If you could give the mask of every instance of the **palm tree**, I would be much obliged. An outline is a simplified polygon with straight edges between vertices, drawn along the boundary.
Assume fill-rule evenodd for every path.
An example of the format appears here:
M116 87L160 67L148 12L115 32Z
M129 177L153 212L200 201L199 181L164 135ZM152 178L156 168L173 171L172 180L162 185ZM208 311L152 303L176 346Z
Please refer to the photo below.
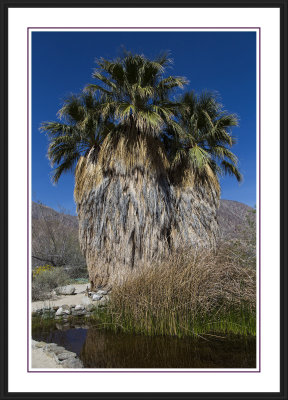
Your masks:
M49 139L48 156L51 162L52 167L56 167L53 172L52 177L52 181L56 184L63 173L69 171L73 171L81 156L86 156L92 148L97 155L104 139L113 128L113 123L102 118L100 111L101 103L90 93L70 96L64 103L63 107L58 111L59 122L50 121L42 123L40 130L48 134Z
M145 56L126 53L123 57L115 60L100 59L93 75L97 83L86 86L83 96L70 98L59 112L65 123L48 122L43 124L42 129L49 133L51 140L48 153L51 163L56 166L53 180L57 181L62 173L74 167L76 163L74 195L78 211L80 245L86 259L92 288L102 286L116 279L121 279L127 272L140 267L144 263L150 264L167 254L170 248L170 232L174 215L168 173L169 165L162 139L162 133L167 123L177 131L175 116L177 104L170 101L171 92L175 89L182 88L186 81L183 77L166 76L165 72L170 61L166 54L150 61Z
M227 173L235 177L240 182L242 178L237 166L238 162L237 157L229 150L235 143L235 139L231 135L231 127L237 126L238 122L237 116L229 113L223 109L215 94L204 92L199 96L192 91L184 94L180 100L182 106L178 113L178 122L181 128L176 135L170 127L166 132L169 141L171 165L170 174L176 202L175 207L176 216L172 239L175 247L185 244L189 246L215 248L219 231L216 213L219 205L220 191L219 177Z

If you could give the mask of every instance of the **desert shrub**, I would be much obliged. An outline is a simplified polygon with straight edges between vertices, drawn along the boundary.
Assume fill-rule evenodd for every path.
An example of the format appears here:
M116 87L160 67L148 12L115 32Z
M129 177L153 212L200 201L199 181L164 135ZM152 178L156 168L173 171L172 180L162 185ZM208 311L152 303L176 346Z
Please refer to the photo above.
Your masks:
M51 291L59 286L66 285L69 281L69 277L66 272L64 268L60 267L44 266L40 266L33 270L32 289L32 301L49 299L51 296Z
M111 299L108 309L106 323L124 330L137 333L154 334L167 334L180 336L187 335L199 335L217 332L229 332L245 334L255 334L256 328L256 268L252 266L253 260L247 261L247 256L243 248L241 253L239 244L236 252L233 244L224 243L219 246L217 253L206 251L197 252L190 249L185 249L174 254L162 263L130 273L120 284L114 285L111 294Z
M85 269L86 265L85 259L82 254L80 249L78 237L78 224L77 217L70 215L64 210L57 212L50 208L40 203L33 203L34 215L32 219L32 266L34 267L40 263L47 263L54 266L60 266L80 268Z
M53 266L49 264L44 264L46 265L38 266L37 267L33 269L32 274L33 279L37 278L40 274L44 273L44 272L53 270L54 268Z

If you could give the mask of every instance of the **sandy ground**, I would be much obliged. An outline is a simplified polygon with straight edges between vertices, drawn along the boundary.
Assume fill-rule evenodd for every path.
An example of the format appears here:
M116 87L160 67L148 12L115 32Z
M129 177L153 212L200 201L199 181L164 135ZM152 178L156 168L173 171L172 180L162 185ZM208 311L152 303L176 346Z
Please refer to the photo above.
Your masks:
M74 295L67 295L57 296L57 298L43 301L40 301L32 302L32 311L36 311L36 310L41 308L46 307L60 306L64 304L71 305L86 304L90 304L92 301L83 293L86 289L88 285L89 284L78 284L76 285L70 285L74 287L75 287L76 290Z
M46 354L45 354L41 348L33 348L32 351L32 368L62 368L62 366L57 363L52 357L50 357Z

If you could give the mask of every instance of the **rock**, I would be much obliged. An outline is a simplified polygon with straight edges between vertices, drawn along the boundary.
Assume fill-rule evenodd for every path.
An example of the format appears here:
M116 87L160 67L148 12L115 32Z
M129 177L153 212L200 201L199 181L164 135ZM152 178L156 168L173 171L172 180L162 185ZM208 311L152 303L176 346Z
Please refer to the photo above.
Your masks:
M108 301L109 303L109 298L105 296L106 297L102 297L99 301L99 305L103 306L106 305L107 305Z
M45 343L45 347L44 345L43 350L46 352L50 352L55 350L53 349L55 349L59 346L55 343Z
M76 289L74 289L76 288L70 285L65 286L56 288L56 293L59 295L71 295L75 294Z
M75 306L75 311L82 310L86 309L85 308L85 306L83 305L79 305L81 304Z
M102 295L94 294L92 297L92 301L98 301L102 299L100 298L104 297Z
M32 341L32 347L41 348L43 348L46 344L47 343L43 342Z
M59 308L59 306L53 306L53 310L57 311Z
M86 315L86 310L80 310L76 311L72 311L72 316L81 316Z
M83 365L80 359L76 358L68 358L68 359L63 361L61 364L63 368L83 368Z
M54 350L53 351L58 357L58 354L61 354L65 352L66 351L64 347L60 346L56 346L58 347Z
M70 307L67 305L64 305L60 306L58 310L56 312L56 316L58 316L69 315L70 313Z
M50 351L52 352L48 351L45 351L45 354L49 357L53 359L58 363L59 363L59 361L56 356L54 352Z
M76 353L66 351L66 352L61 353L57 355L58 360L61 361L66 360L70 358L73 358L77 356Z
M91 312L91 311L95 310L95 306L94 305L90 303L90 305L89 303L86 307L87 312Z
M108 293L108 291L104 290L98 290L97 293L99 295L107 295Z

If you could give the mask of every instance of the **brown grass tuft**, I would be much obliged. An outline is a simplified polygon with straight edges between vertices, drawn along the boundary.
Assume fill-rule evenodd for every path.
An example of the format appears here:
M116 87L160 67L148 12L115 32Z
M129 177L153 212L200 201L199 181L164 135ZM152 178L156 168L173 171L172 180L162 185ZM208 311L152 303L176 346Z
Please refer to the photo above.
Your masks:
M132 272L128 275L122 283L112 287L110 311L114 325L124 325L128 330L151 334L166 334L181 335L215 331L232 331L244 333L252 333L255 327L256 289L256 270L253 258L243 258L243 253L236 252L233 245L221 245L216 254L212 252L184 250L176 253L161 263Z

